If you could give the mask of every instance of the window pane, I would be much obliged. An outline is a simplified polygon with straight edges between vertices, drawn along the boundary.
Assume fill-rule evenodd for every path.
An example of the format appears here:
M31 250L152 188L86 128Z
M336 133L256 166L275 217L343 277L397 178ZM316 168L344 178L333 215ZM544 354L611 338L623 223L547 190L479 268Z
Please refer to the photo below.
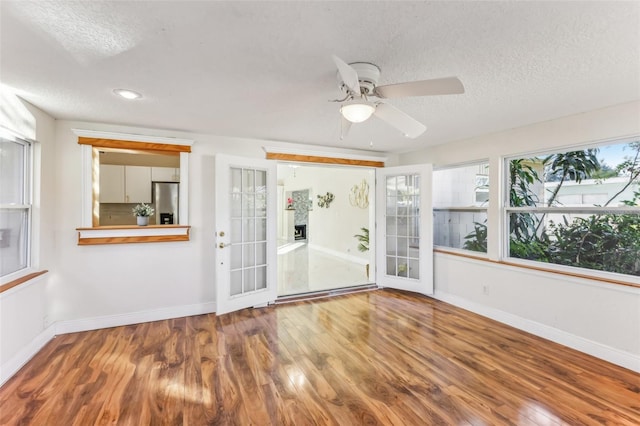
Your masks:
M242 234L242 224L243 220L241 219L232 219L231 222L231 230L230 237L231 243L235 244L239 243L243 241Z
M509 163L509 206L514 207L532 206L541 207L620 206L627 201L632 200L640 182L638 175L640 142L628 142L579 150L562 152L525 158L512 159Z
M243 282L242 284L243 270L238 270L236 271L231 271L230 282L230 295L232 296L240 294L243 292Z
M0 275L3 276L23 269L28 266L28 209L2 209L0 212Z
M243 246L243 252L242 263L244 268L255 266L255 244L247 244Z
M511 257L570 266L640 276L640 141L636 140L602 146L509 160L507 164L509 169L508 180L509 195L508 206L529 207L531 211L507 211L509 227L509 253Z
M266 202L266 195L264 194L257 194L255 198L255 216L258 217L266 218L267 207Z
M412 258L409 262L409 278L418 279L419 279L420 275L419 274L419 261Z
M237 218L242 216L242 212L241 201L242 200L241 195L236 193L232 193L230 199L231 197L231 217Z
M242 213L244 217L255 217L255 194L242 194Z
M487 211L462 212L445 210L434 211L434 244L440 246L484 252L487 251Z
M260 243L256 244L256 259L255 261L256 265L266 265L267 263L266 257L267 251L267 246L266 242L264 243Z
M386 240L386 253L389 255L393 256L397 255L396 244L396 238L394 237L387 237Z
M256 240L259 241L266 241L266 225L267 219L265 218L263 219L256 219Z
M489 166L488 161L474 164L435 171L433 175L434 233L434 245L483 252L487 253L487 210L489 199Z
M397 275L400 277L408 277L408 260L404 258L398 258L397 271Z
M243 169L242 182L242 192L246 193L250 193L254 192L255 189L254 184L254 170L247 169Z
M231 176L230 180L231 192L234 193L239 193L241 192L242 184L242 169L236 168L231 168Z
M410 241L406 238L402 238L398 237L397 240L397 252L398 256L408 256L408 241Z
M242 241L245 242L251 242L255 241L255 220L253 219L244 219L243 221L242 236Z
M261 267L256 268L256 290L268 288L267 287L267 273L266 275L267 267L265 266Z
M388 256L387 255L386 262L387 262L386 269L386 274L391 276L395 276L396 274L396 257Z
M256 272L255 268L244 269L244 284L243 293L251 292L256 290L256 275L255 277Z
M266 171L259 170L255 170L255 181L256 189L255 187L256 192L261 193L265 193L266 191L266 179L267 175Z
M26 171L25 169L28 144L17 142L4 139L0 139L0 204L12 204L21 205L25 204Z
M489 164L486 162L465 166L433 171L433 208L468 207L488 207L489 177Z
M532 214L514 213L510 214L510 235L509 253L511 257L604 271L640 276L640 212L636 214L616 214L607 212L600 214ZM523 232L519 227L523 222L536 226L540 224L538 232L532 235Z
M31 197L29 193L30 172L29 165L31 145L25 141L0 138L0 273L1 277L29 267L30 212Z
M240 269L242 266L242 250L243 246L239 244L233 244L231 247L231 261L230 265L231 269Z
M387 216L386 219L386 229L387 235L397 235L396 217L394 216Z

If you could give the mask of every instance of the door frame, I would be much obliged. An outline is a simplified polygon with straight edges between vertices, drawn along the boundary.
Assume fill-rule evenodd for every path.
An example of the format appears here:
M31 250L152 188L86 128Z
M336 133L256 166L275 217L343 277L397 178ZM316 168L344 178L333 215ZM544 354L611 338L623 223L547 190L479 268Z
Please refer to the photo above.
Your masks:
M306 290L299 293L278 295L278 297L294 297L298 295L329 292L338 289L363 286L376 284L376 240L375 236L376 216L376 199L377 195L375 189L376 171L377 167L367 164L359 165L324 162L306 162L288 160L278 160L278 166L284 166L291 165L300 167L336 169L353 170L363 170L369 174L366 179L369 186L369 206L366 207L367 213L367 225L370 235L366 263L362 263L362 270L365 271L366 265L369 265L369 275L366 282L355 284L350 284L346 283L339 287L332 287L314 290ZM357 241L349 233L349 240L354 243L352 248L355 252L357 245ZM340 255L337 251L331 250L327 252L336 255ZM361 233L360 228L354 228L353 233ZM278 204L278 215L282 207ZM345 182L345 185L359 182L353 182ZM308 185L303 188L315 189ZM278 231L278 239L282 235ZM287 195L283 192L282 199ZM279 220L277 226L281 225ZM346 187L350 189L351 185ZM352 253L346 252L347 255Z

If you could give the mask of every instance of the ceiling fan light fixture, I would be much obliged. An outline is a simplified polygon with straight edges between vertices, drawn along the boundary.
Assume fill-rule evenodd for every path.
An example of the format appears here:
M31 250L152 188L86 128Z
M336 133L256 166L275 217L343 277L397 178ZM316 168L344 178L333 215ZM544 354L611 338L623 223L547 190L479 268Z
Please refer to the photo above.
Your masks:
M375 110L375 107L373 103L363 100L355 100L347 103L343 105L340 109L341 113L345 119L353 123L358 123L366 121L372 115Z

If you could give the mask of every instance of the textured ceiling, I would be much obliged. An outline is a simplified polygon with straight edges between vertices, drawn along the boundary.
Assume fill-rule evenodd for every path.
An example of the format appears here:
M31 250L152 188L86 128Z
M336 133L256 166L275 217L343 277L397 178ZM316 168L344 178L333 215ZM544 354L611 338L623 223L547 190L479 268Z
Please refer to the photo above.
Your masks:
M203 1L127 2L48 2L0 1L0 81L56 118L92 121L260 139L397 152L403 152L612 105L640 99L640 2L211 2ZM376 118L353 126L346 140L340 140L339 105L327 101L340 97L332 53L349 62L362 61L376 63L382 70L380 84L453 76L458 76L467 90L463 95L422 97L388 100L395 106L427 125L427 131L416 139L409 139ZM116 97L111 90L123 87L141 92L144 98L133 102Z

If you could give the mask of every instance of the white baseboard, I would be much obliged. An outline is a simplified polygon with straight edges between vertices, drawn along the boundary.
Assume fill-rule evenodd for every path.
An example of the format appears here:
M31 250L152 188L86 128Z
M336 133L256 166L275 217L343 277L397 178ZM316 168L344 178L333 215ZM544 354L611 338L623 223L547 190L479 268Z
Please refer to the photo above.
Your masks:
M35 355L41 350L44 345L57 335L135 324L141 323L211 313L215 312L216 305L214 301L206 303L172 307L123 314L111 315L67 321L55 322L41 333L7 362L0 366L0 387Z
M336 257L358 264L362 265L366 265L369 261L369 260L356 256L346 253L331 249L311 243L307 244L310 249L319 251L332 256Z
M482 305L455 295L435 290L435 294L431 296L437 299L519 329L601 359L640 373L640 356L580 337L564 331L493 308Z
M50 326L44 330L10 359L7 362L0 365L0 387L17 372L51 340L55 335L54 327Z
M75 320L63 321L55 323L55 335L107 328L148 322L204 314L215 312L215 301L206 303L171 307L122 314L102 316Z

